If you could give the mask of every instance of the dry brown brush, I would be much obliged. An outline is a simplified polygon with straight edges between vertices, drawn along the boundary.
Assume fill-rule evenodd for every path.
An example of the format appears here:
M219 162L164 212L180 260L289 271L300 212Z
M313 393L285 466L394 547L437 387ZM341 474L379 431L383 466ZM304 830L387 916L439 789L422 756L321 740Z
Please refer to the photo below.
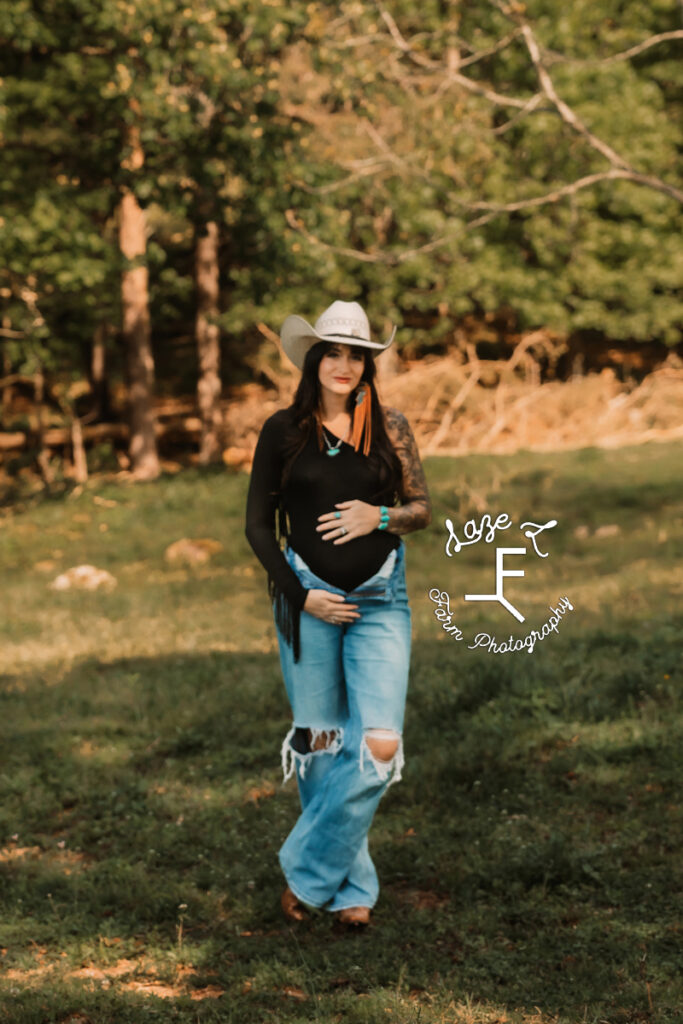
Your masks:
M573 449L590 446L609 448L683 437L683 362L673 351L664 363L640 381L620 379L611 367L594 373L541 383L541 361L554 361L553 342L541 331L523 337L507 359L480 359L470 344L465 350L405 363L401 371L379 386L383 403L401 409L411 424L422 454L464 455L474 453L506 454L522 449L541 451ZM227 435L232 441L224 456L229 465L248 464L263 419L291 401L297 377L285 371L276 379L272 377L268 388L253 383L238 389L226 410Z

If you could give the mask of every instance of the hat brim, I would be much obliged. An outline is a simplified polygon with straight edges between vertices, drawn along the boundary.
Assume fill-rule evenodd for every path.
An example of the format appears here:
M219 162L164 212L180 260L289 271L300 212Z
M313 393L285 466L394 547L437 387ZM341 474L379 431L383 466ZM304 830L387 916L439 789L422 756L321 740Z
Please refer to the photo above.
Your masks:
M306 354L311 347L319 341L325 341L370 349L379 352L386 350L394 340L396 328L395 324L389 337L384 343L373 342L367 339L344 335L333 334L325 335L321 334L303 318L297 315L290 315L283 324L280 335L282 346L285 353L298 369L303 369Z

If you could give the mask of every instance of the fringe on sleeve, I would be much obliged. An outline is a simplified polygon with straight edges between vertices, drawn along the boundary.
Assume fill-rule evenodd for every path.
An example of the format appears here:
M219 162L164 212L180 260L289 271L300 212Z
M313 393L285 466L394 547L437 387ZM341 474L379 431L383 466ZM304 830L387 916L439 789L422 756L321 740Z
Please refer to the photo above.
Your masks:
M268 590L273 606L275 619L278 629L287 643L293 650L294 661L298 663L300 656L300 609L293 606L285 594L279 588L274 580L269 575L268 580ZM277 505L275 524L276 528L276 537L281 546L289 538L289 532L286 511L281 501Z
M273 602L275 620L278 628L287 643L293 650L294 661L298 663L300 656L300 610L292 605L283 592L278 589L273 580L269 578L269 593Z

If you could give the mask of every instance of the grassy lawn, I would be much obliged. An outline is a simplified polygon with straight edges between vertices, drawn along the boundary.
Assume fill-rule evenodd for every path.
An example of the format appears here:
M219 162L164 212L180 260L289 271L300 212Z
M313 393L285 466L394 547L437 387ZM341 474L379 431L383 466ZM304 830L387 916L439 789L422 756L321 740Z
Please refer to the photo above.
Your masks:
M37 501L0 518L0 564L3 586L0 626L0 1023L141 1024L148 1022L328 1022L412 1024L575 1024L680 1021L683 1004L681 897L681 634L683 598L683 504L677 443L618 450L430 460L426 466L435 506L432 527L406 539L414 641L404 780L389 790L372 829L371 842L383 889L368 933L346 934L323 912L294 929L280 917L277 851L298 813L294 782L282 788L278 752L289 721L262 571L242 535L246 476L189 470L146 485L94 482L76 496ZM527 617L522 625L493 604L465 603L463 594L493 591L494 545L482 542L447 558L445 516L457 528L486 512L509 514L514 526L498 537L498 545L528 547L518 524L559 520L537 543L550 557L507 558L505 566L527 574L506 580L505 594ZM481 630L503 640L539 629L565 594L574 608L533 652L497 654L467 646ZM47 586L61 570L87 561L117 578L115 590L55 592ZM165 563L165 547L182 536L216 538L224 548L204 566L189 568ZM435 587L448 592L462 641L442 630L427 593Z

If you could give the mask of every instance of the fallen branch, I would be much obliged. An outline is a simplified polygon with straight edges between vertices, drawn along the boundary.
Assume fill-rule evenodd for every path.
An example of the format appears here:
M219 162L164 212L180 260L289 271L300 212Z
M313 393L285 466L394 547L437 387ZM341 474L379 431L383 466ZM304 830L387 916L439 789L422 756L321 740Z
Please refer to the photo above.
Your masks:
M127 443L129 436L129 426L123 423L103 423L81 427L81 444L113 440ZM194 438L201 433L201 419L197 416L186 416L182 420L155 424L155 434L157 438L184 432ZM67 427L47 428L39 440L46 447L56 449L74 444L74 424ZM0 432L0 451L6 452L25 449L35 442L37 435L32 433L15 431L16 432ZM80 439L76 438L77 446Z
M468 396L480 378L480 365L477 361L474 365L472 372L465 383L451 401L437 430L429 442L429 450L435 450L447 435L451 427L455 412L464 404Z

